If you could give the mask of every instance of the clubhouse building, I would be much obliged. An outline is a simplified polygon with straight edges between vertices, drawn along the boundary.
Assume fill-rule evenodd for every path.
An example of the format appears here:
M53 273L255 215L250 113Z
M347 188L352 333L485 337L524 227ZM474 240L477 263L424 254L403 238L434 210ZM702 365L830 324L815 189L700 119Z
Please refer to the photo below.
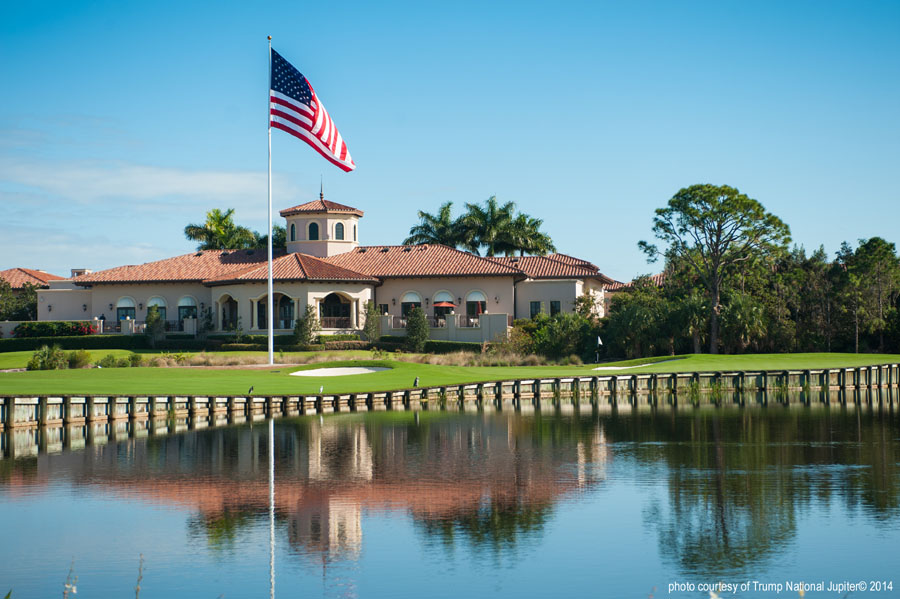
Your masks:
M277 252L273 261L275 334L292 333L295 316L303 314L307 305L315 307L324 334L356 332L364 325L366 302L373 301L378 309L381 335L405 335L406 316L414 306L425 310L433 340L488 341L505 334L514 319L574 311L576 298L588 294L598 315L603 315L605 289L615 283L587 261L562 255L485 258L443 245L361 246L358 242L363 211L320 198L279 212L286 219L287 251ZM216 331L242 330L248 334L267 331L267 257L265 249L200 251L140 265L129 265L96 272L82 271L69 279L48 281L49 288L38 290L38 320L96 320L105 331L140 332L150 306L157 306L170 331L196 332L198 317L210 309Z

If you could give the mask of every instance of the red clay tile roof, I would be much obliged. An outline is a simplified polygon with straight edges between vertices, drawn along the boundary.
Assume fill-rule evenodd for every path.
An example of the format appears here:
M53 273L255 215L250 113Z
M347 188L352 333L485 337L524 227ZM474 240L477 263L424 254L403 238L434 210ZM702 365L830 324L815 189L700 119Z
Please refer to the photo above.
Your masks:
M320 197L319 199L296 206L282 210L278 213L283 217L296 214L311 213L338 213L353 214L361 217L365 214L361 210L331 201L325 200Z
M42 271L33 269L21 268L13 268L6 270L0 271L0 279L4 279L10 284L13 289L22 289L26 283L38 286L47 286L49 281L57 280L61 280L65 278Z
M492 260L522 270L530 279L571 279L596 278L605 283L612 283L610 279L598 271L596 267L585 261L567 256L570 260L566 262L553 258L557 254L548 256L528 256L496 257Z
M446 246L437 244L423 244L407 246L376 246L358 247L351 251L327 258L327 262L380 278L431 277L481 276L522 276L521 271L490 259L481 257Z
M239 272L245 270L250 266L265 264L267 260L267 252L263 250L205 250L139 265L127 265L74 277L73 282L80 285L110 283L131 283L191 281L198 282Z
M594 269L595 270L599 270L599 268L591 262L568 255L559 253L548 254L547 257L564 263L581 266Z
M614 284L607 287L607 291L618 291L630 289L632 288L636 279L626 283L615 281ZM657 287L662 287L667 279L667 274L664 272L653 275L648 275L647 277L650 281L653 284Z
M370 276L331 264L319 258L304 254L294 253L273 259L273 281L296 281L300 280L319 281L333 281L378 283L378 279ZM260 265L255 265L236 273L231 273L203 281L208 285L261 281L266 281L268 277L268 266L265 262Z

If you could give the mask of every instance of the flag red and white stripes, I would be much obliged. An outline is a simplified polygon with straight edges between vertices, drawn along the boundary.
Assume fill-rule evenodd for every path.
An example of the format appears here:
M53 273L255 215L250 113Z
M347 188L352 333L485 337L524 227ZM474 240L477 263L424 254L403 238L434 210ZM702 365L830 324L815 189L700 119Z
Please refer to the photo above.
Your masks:
M344 141L328 112L305 77L286 60L273 50L270 86L270 122L271 126L282 130L306 142L328 160L346 172L356 168Z

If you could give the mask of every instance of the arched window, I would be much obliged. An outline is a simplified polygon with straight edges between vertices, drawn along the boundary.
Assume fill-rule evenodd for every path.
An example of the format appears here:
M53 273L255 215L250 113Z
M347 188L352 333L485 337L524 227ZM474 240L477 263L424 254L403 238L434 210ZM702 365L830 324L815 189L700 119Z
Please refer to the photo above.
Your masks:
M187 318L198 318L197 304L196 299L191 296L184 296L178 300L178 320L181 321Z
M466 312L467 316L478 316L486 311L486 296L480 291L470 291L466 297Z
M117 301L116 308L116 320L125 320L126 318L135 319L135 303L133 299L129 297L122 297Z
M408 316L409 312L415 307L421 308L421 298L416 292L406 292L401 299L401 315L405 317Z
M292 223L290 227L290 241L293 241L292 242L296 240L296 228L295 224Z
M166 314L167 303L165 299L161 297L157 296L152 296L147 302L148 312L151 307L156 306L161 320L166 321L167 312Z
M335 239L340 240L344 240L344 225L341 223L337 223L335 226Z
M319 240L319 227L317 223L314 222L309 224L308 235L308 240Z

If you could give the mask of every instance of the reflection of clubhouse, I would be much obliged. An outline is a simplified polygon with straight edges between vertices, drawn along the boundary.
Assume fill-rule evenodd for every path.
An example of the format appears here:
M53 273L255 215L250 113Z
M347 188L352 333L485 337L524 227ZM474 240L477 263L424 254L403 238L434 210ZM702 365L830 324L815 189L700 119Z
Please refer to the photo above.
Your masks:
M417 445L405 423L373 430L362 421L350 425L332 420L309 419L294 427L276 427L276 512L287 527L288 542L301 554L351 560L358 558L363 536L362 514L376 512L409 513L416 522L426 524L469 520L486 509L518 514L526 523L531 513L548 509L570 495L602 482L610 458L601 424L566 445L549 448L534 444L534 425L484 421L472 430L465 424L443 422L429 432L428 451L406 451ZM122 463L116 444L94 446L94 451L70 451L42 456L34 467L27 461L13 460L4 480L12 495L62 479L110 494L196 513L198 522L211 529L224 520L252 522L252 516L268 512L267 456L265 426L191 432L189 443L182 434L133 442L128 463Z
M405 334L406 315L415 305L423 309L429 319L431 338L466 341L490 340L503 333L514 318L527 318L539 313L573 312L577 298L586 293L593 299L596 312L602 316L605 288L613 282L587 261L564 255L484 258L442 245L391 246L359 246L358 241L361 210L326 200L321 198L279 212L286 219L287 253L279 252L273 262L275 331L287 334L293 327L294 319L309 304L317 309L324 334L357 331L364 323L366 302L373 301L381 318L381 334ZM198 316L208 309L212 310L216 330L266 331L267 258L264 250L202 251L139 265L122 266L49 283L49 289L39 290L38 320L84 320L98 318L129 333L145 319L149 306L157 306L170 329L195 331Z

